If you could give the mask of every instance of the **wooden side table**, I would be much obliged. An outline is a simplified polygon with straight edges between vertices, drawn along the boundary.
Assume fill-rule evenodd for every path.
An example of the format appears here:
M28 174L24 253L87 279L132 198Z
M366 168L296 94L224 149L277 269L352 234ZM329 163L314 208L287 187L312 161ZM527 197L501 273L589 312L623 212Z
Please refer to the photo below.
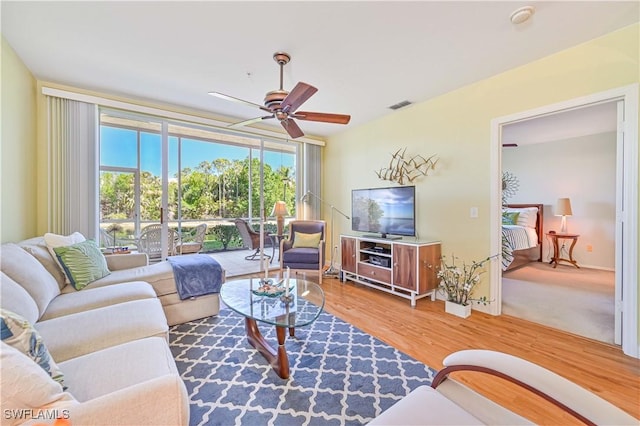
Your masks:
M567 262L571 264L577 268L579 268L578 264L573 258L572 253L575 245L576 245L579 235L577 234L546 233L547 236L551 238L553 245L554 253L552 258L549 264L553 264L553 268L557 268L558 262L563 261ZM560 239L565 240L573 240L569 249L569 259L562 258L560 253L559 242Z

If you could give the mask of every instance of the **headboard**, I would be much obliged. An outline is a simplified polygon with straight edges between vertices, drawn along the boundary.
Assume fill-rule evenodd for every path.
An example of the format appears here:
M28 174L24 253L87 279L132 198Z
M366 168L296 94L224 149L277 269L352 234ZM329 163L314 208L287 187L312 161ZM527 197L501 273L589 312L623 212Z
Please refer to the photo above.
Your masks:
M544 204L505 204L504 207L519 208L536 207L537 209L536 228L536 232L538 237L539 253L539 257L538 261L541 262L543 254L542 246L543 236L543 212Z

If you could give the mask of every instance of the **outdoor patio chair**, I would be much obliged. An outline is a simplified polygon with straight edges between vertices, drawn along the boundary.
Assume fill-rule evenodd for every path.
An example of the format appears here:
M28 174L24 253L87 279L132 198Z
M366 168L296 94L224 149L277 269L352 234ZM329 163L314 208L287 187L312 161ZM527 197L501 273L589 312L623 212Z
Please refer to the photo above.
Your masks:
M100 236L100 246L103 247L111 247L116 245L113 235L109 233L104 229L103 228L99 228Z
M161 236L162 224L153 224L147 226L141 230L140 236L137 242L139 252L147 253L150 262L157 262L162 260L162 238ZM176 246L180 244L180 237L176 230L169 228L167 235L167 240L168 256L172 256L176 254Z
M180 242L176 246L176 253L180 255L189 254L193 254L198 253L202 250L207 228L207 224L204 223L197 226L190 232L183 232L181 235Z
M245 220L239 218L234 221L237 228L243 241L244 246L255 251L254 253L245 257L246 260L260 260L259 253L260 255L260 233L253 230ZM265 232L263 239L263 246L271 245L271 240ZM264 256L270 259L272 257L265 254Z
M322 279L325 262L325 222L320 220L296 220L289 223L290 229L289 238L281 241L280 246L280 268L282 270L288 267L292 270L317 270L319 277L319 283L322 284Z

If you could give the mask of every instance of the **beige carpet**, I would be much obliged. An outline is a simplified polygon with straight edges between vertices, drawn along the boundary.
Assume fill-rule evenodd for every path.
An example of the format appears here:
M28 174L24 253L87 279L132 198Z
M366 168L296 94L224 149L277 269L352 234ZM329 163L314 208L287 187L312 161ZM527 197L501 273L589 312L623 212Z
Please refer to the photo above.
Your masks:
M597 340L613 344L614 340L614 290L615 282L614 272L583 268L577 269L569 265L560 265L554 269L547 263L534 262L526 266L503 274L503 296L502 313L545 325Z

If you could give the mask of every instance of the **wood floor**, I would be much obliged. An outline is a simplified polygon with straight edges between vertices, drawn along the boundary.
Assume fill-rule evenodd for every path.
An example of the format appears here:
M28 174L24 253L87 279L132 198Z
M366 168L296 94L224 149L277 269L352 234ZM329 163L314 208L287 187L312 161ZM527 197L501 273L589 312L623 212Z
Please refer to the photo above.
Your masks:
M428 298L419 300L415 309L411 308L408 300L350 282L343 284L336 279L323 278L323 287L326 299L325 310L436 369L442 368L442 359L452 352L463 349L490 349L515 355L550 369L602 397L640 419L640 361L624 355L620 348L504 315L497 317L474 311L468 319L462 319L444 313L444 301L431 302ZM544 401L504 381L477 373L458 373L456 378L502 405L539 424L574 424L578 423Z

